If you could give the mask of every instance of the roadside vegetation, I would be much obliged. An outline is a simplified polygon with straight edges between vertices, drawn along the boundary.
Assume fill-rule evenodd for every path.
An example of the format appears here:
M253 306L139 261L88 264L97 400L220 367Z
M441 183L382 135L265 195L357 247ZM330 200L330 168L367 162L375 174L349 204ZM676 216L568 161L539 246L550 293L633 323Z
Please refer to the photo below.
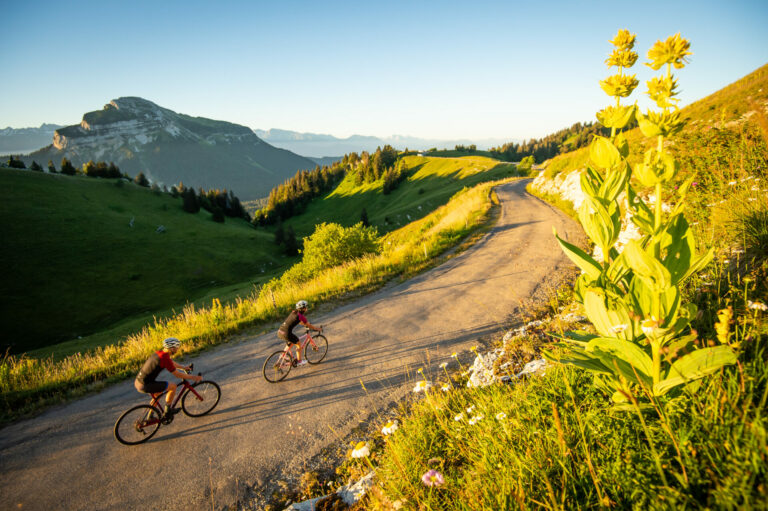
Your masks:
M540 326L499 344L506 353L546 354L552 362L542 375L481 388L466 388L468 369L457 361L444 367L423 367L415 377L413 398L350 446L347 462L337 469L337 486L375 470L376 482L358 507L368 509L508 509L534 507L553 509L612 507L646 509L763 509L768 507L768 292L768 201L765 98L758 110L738 108L739 101L728 102L728 110L741 119L688 118L698 131L698 139L683 131L674 110L675 82L662 76L651 89L661 112L639 116L641 129L618 135L637 111L619 104L600 113L601 122L612 131L579 154L558 157L593 169L583 185L592 202L579 217L590 239L610 255L600 262L574 246L562 247L584 272L577 282L554 296L548 310L527 310L528 319L539 318ZM605 248L613 245L622 208L612 205L616 198L604 183L644 190L632 206L644 237L627 251ZM619 73L600 84L611 96L626 97L639 84L621 69L631 67L634 36L621 30L614 41L618 49L607 62L619 65ZM648 58L665 73L686 62L687 42L678 36L656 43ZM754 79L765 80L765 67L738 84L738 91L758 92ZM564 313L586 316L579 332L569 332ZM649 189L674 207L668 212L647 203ZM635 171L630 182L625 160L646 163ZM676 250L680 257L666 257L682 239L690 250ZM711 112L704 99L687 112ZM496 376L515 374L496 365ZM640 144L643 133L653 139Z
M137 367L168 335L183 339L185 353L194 352L223 341L226 337L244 329L269 323L281 317L288 308L301 297L315 303L342 298L350 293L360 293L375 289L393 277L410 275L435 264L438 256L486 223L495 196L490 191L497 181L459 190L447 203L418 220L385 235L377 243L380 249L372 253L317 272L312 278L259 288L247 297L239 297L229 304L215 298L207 307L188 305L179 313L159 319L118 343L71 355L61 359L6 355L0 363L0 392L4 406L1 420L6 421L69 397L91 391L135 373ZM303 264L315 264L308 259Z

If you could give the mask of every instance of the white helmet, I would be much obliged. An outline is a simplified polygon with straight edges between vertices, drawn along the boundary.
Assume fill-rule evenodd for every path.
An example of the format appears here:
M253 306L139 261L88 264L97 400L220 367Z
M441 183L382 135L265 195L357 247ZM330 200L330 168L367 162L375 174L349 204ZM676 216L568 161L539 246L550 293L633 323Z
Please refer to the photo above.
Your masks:
M297 310L300 309L307 308L308 306L308 302L305 300L301 300L297 302L295 307Z
M163 342L163 348L179 348L181 344L180 340L174 337L168 337L170 338L166 338Z

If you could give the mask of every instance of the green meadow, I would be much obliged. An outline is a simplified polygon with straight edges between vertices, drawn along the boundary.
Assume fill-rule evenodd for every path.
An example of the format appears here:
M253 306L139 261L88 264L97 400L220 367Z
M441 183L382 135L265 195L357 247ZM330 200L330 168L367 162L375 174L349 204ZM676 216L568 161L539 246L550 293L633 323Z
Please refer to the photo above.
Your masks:
M244 220L228 218L224 224L212 222L210 213L203 210L196 214L185 213L181 207L181 199L140 187L126 181L63 176L8 169L0 169L0 187L8 192L1 204L3 277L0 288L4 301L0 316L4 329L4 345L16 353L74 340L59 351L72 352L84 345L82 338L101 334L96 344L108 344L151 321L154 315L167 315L176 307L207 297L211 294L225 298L239 291L248 292L253 285L275 275L288 264L267 232L256 230Z

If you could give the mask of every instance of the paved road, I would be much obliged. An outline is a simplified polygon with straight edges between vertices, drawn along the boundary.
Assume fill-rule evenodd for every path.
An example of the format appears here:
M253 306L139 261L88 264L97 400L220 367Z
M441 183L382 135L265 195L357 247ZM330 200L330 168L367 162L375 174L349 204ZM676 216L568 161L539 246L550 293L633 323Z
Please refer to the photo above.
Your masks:
M118 444L112 436L113 423L123 410L142 401L129 381L0 430L0 509L48 510L209 509L232 503L244 484L250 486L274 480L283 468L299 468L322 448L348 433L376 407L385 406L411 391L414 369L424 366L432 371L454 351L463 352L479 338L496 335L513 320L520 301L529 298L558 271L569 265L552 237L552 224L570 240L579 236L578 226L558 211L524 192L526 179L496 189L503 205L496 227L471 248L434 269L408 281L394 285L329 312L309 312L311 322L325 325L330 344L328 356L320 366L295 369L282 384L267 384L259 372L266 354L282 346L271 333L230 343L191 359L207 377L221 383L222 402L210 416L194 419L180 414L171 426L163 427L147 444L129 447Z

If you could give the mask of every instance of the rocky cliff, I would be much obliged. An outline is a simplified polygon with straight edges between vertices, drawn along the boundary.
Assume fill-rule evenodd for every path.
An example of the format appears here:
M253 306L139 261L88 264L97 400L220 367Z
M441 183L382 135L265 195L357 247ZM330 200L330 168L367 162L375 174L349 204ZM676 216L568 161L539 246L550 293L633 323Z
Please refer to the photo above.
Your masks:
M169 186L183 181L186 186L229 189L242 199L248 200L266 196L272 188L300 170L313 168L315 164L310 160L286 150L274 147L261 140L247 127L226 122L179 114L141 98L123 97L110 102L101 110L86 113L80 124L64 127L55 131L52 145L28 155L25 159L47 162L51 158L58 167L62 158L68 158L77 167L89 160L113 162L132 177L142 171L152 182Z

